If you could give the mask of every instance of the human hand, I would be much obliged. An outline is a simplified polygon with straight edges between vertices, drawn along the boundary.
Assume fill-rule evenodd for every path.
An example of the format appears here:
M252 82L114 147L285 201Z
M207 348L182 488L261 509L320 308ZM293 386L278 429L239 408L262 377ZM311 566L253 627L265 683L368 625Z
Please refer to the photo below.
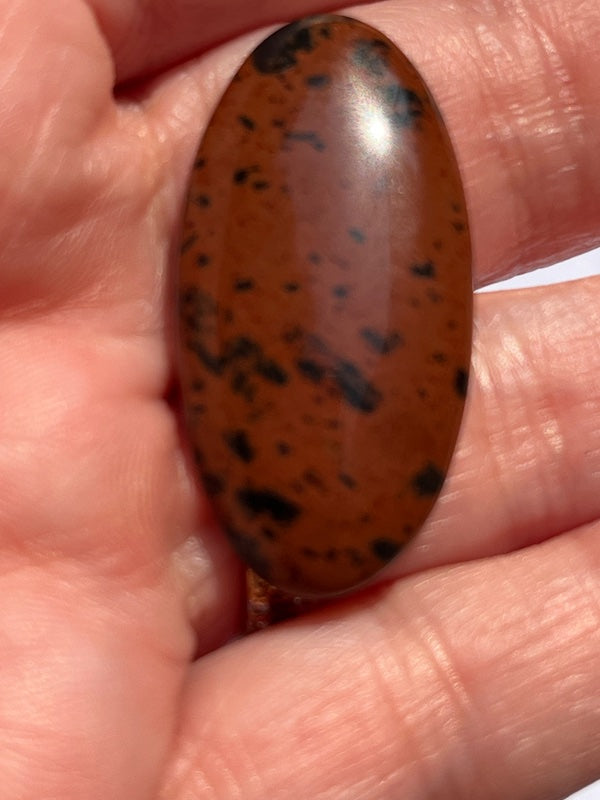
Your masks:
M241 571L193 479L173 400L173 270L185 187L198 139L221 92L241 60L266 33L258 27L324 9L325 2L232 0L225 15L218 0L54 0L5 0L0 24L2 203L0 222L0 559L0 744L3 799L168 800L259 798L342 800L558 798L600 775L600 536L600 419L599 278L567 285L477 297L474 363L467 413L451 474L433 516L395 567L394 580L292 622L231 642L240 625ZM394 40L419 67L442 108L462 165L471 216L477 286L593 246L600 241L600 89L598 85L600 10L596 1L413 2L387 0L352 12Z

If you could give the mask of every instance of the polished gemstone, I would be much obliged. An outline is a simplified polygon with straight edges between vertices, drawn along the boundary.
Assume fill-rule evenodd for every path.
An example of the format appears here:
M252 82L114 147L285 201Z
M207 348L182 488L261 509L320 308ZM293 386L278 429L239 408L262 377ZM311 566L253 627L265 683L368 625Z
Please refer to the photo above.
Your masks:
M226 90L205 133L194 165L185 217L179 283L181 385L188 429L200 473L224 528L241 557L260 575L284 590L306 596L332 595L360 585L394 559L427 518L443 485L462 417L469 368L472 307L469 234L461 179L447 131L420 74L384 35L358 21L326 14L302 20L276 31L247 58Z

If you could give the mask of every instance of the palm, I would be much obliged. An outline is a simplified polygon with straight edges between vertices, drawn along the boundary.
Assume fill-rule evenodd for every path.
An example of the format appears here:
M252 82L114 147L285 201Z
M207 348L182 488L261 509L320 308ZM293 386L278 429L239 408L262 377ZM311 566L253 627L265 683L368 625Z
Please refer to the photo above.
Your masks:
M593 327L569 309L593 309L596 284L481 302L476 375L469 416L448 490L427 530L399 568L415 576L316 618L237 643L192 663L236 632L240 571L211 521L190 477L169 395L172 378L171 292L169 279L186 176L199 132L226 76L250 45L240 41L187 68L176 69L113 99L113 56L91 12L111 4L63 0L62 15L39 0L10 1L3 29L0 146L5 174L0 224L2 339L0 399L0 529L2 533L2 678L0 682L0 744L6 797L117 798L260 797L265 787L274 797L377 798L408 796L448 797L448 785L424 787L417 767L435 754L443 774L468 742L501 725L523 702L509 688L521 666L507 657L516 648L528 654L529 602L519 602L516 586L529 585L546 612L537 627L550 643L568 634L571 645L593 639L593 591L581 596L560 583L567 562L578 586L590 579L577 552L590 553L598 505L593 360L599 362ZM474 170L486 176L483 154L454 109L474 200L480 281L516 257L497 233L497 219L480 200L490 189L510 199L495 172L477 182ZM578 213L575 200L570 219L521 232L519 245L529 262L559 254L544 226L572 246L598 229L592 212ZM572 766L550 785L566 789L593 776L598 744L590 735L599 708L588 702L569 735ZM179 55L174 45L170 51L117 56L118 77L133 77ZM554 752L546 701L521 725L544 752ZM449 744L419 728L417 698L425 707L442 695L435 722L449 727ZM562 686L571 700L586 682L564 689L567 661L557 658L545 693ZM207 13L202 45L227 32L217 13ZM491 696L503 698L487 722L472 719L477 696L492 707ZM511 560L483 558L549 540L539 556L526 549ZM493 605L505 624L488 643L484 635L495 622L482 615ZM189 48L189 23L181 22L181 55ZM511 762L517 775L527 773L527 753ZM263 23L241 4L242 25ZM383 8L368 19L383 25L392 13ZM561 597L574 615L558 619ZM464 565L429 573L425 569L460 562ZM586 522L591 527L551 541ZM506 674L493 665L507 658ZM587 650L577 663L583 675ZM477 770L488 770L483 752ZM562 321L548 331L548 318Z
M112 100L109 56L84 6L70 16L42 19L32 42L26 9L15 10L2 41L26 62L4 89L2 145L6 176L2 233L4 247L1 296L3 316L2 451L3 612L2 753L10 777L3 796L94 797L101 777L109 796L145 797L157 780L157 767L174 724L174 702L193 643L170 560L190 522L190 498L178 464L176 428L163 397L169 378L164 311L164 277L178 189L171 170L164 167L178 133L159 115L120 107ZM160 125L166 130L168 145L158 146ZM51 776L44 764L56 767Z
M29 766L4 796L95 797L94 776L110 797L147 797L174 731L176 698L196 643L192 628L196 612L209 613L215 596L212 562L218 552L188 546L197 512L179 449L176 422L165 398L171 378L166 275L185 174L185 159L199 123L191 118L199 90L192 79L165 81L151 94L148 109L112 99L110 55L83 3L63 19L39 3L29 5L42 17L33 42L26 33L31 16L22 8L9 22L3 41L26 62L5 88L1 147L8 173L2 218L3 265L0 293L3 315L2 442L0 469L3 557L4 663L2 733L5 768L24 759ZM221 636L217 619L202 620L212 644ZM177 107L187 107L190 118L185 126L175 116ZM186 565L178 569L177 552L184 549ZM56 774L49 776L43 764L56 764Z

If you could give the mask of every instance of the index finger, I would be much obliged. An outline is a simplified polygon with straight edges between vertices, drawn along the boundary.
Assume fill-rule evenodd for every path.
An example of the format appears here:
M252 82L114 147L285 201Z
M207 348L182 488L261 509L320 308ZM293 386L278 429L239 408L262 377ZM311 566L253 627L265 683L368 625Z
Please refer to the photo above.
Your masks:
M245 0L228 0L225 9L223 0L202 0L198 2L163 0L88 0L111 47L119 82L135 79L188 59L220 43L261 27L336 8L336 4L325 0L271 0L249 3Z

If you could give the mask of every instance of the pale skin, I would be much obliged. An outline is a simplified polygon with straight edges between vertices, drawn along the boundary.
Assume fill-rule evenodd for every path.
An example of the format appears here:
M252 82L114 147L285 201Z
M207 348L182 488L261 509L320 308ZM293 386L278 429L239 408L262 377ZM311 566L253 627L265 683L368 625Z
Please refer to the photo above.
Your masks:
M600 774L600 278L534 290L477 297L473 372L466 416L450 478L426 528L377 588L288 624L232 641L240 629L241 571L193 478L174 395L173 288L177 236L188 172L211 111L238 64L273 25L316 10L339 10L327 2L219 0L0 0L0 547L0 771L2 800L237 800L394 800L559 799ZM414 60L432 88L457 146L471 214L477 286L600 244L600 6L596 0L420 0L358 5L352 14L382 30Z

